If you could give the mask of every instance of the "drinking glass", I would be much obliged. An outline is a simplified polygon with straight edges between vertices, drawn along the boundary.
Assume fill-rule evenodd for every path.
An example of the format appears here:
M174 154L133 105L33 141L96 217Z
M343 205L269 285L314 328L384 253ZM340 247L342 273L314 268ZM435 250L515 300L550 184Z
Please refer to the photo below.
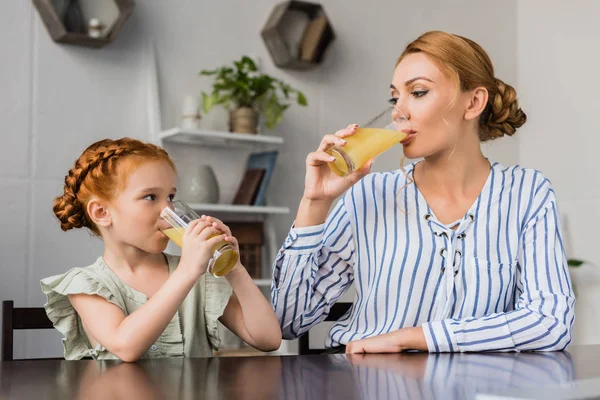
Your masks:
M368 160L375 157L389 149L407 138L411 132L410 124L404 113L399 107L394 105L386 107L383 111L376 115L367 122L358 128L356 132L350 136L344 137L346 144L342 146L334 145L325 151L336 159L327 164L333 172L339 176L344 177L362 168Z
M182 244L183 235L189 223L200 218L184 201L173 201L171 205L164 208L161 213L161 217L169 223L170 227L160 230L178 246L181 248ZM207 270L215 277L222 277L231 271L235 266L239 259L239 253L232 244L226 241L221 241L211 248L211 258L209 261ZM214 234L210 236L211 238L220 234Z

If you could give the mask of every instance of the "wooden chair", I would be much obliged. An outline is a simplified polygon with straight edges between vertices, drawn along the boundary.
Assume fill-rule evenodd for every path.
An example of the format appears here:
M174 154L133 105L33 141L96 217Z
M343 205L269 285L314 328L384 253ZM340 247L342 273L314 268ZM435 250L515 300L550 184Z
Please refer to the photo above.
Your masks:
M330 312L324 321L337 321L352 307L352 303L335 303L331 308ZM299 338L299 355L321 354L325 349L311 349L309 346L309 332L307 332Z
M52 322L49 320L43 307L35 308L15 308L12 300L2 301L2 333L1 356L1 361L13 361L13 330L50 329L54 329ZM48 359L63 359L61 358L45 358Z

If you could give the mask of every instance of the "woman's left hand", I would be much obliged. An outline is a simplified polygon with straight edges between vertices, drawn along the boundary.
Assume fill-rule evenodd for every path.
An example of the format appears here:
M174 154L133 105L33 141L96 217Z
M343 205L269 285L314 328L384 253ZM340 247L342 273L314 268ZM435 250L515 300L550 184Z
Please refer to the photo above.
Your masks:
M346 354L361 353L396 353L408 350L419 350L426 351L428 350L425 336L421 327L409 327L385 334L369 338L359 340L351 342L346 345Z

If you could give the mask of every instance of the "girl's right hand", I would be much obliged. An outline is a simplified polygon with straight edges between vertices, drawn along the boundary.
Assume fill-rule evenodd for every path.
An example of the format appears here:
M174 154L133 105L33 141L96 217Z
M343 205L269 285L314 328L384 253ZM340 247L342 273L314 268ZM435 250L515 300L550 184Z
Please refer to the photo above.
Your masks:
M183 235L182 242L182 255L180 265L191 273L197 279L205 273L207 269L209 261L212 255L212 249L218 243L224 240L226 235L212 226L212 222L200 219L191 222L186 229Z
M337 175L331 170L327 164L335 159L325 151L336 145L343 148L345 142L344 138L353 135L358 128L358 125L353 124L344 129L338 131L333 135L325 135L322 140L318 149L307 156L306 163L306 169L304 198L315 201L333 201L349 188L369 173L372 164L374 159L369 160L362 168L345 177L341 177Z

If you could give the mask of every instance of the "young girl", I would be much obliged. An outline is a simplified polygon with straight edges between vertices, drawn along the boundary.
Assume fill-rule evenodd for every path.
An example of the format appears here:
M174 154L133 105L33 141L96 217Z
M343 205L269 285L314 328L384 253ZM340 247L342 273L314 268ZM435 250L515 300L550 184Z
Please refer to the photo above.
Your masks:
M66 359L90 357L97 359L118 359L131 362L142 358L211 356L213 350L219 347L217 319L251 346L263 351L276 350L281 342L281 331L271 306L240 263L223 279L215 278L206 272L212 246L223 239L239 247L228 227L216 218L205 216L191 223L184 234L181 257L163 254L169 240L158 227L164 224L160 216L161 210L172 202L175 195L176 173L174 163L162 148L133 139L123 138L118 140L106 139L93 144L84 151L66 177L63 195L54 200L54 212L60 221L62 230L86 227L103 239L105 245L104 254L88 267L72 269L64 274L43 279L40 286L49 299L44 308L54 325L63 335L64 354Z

